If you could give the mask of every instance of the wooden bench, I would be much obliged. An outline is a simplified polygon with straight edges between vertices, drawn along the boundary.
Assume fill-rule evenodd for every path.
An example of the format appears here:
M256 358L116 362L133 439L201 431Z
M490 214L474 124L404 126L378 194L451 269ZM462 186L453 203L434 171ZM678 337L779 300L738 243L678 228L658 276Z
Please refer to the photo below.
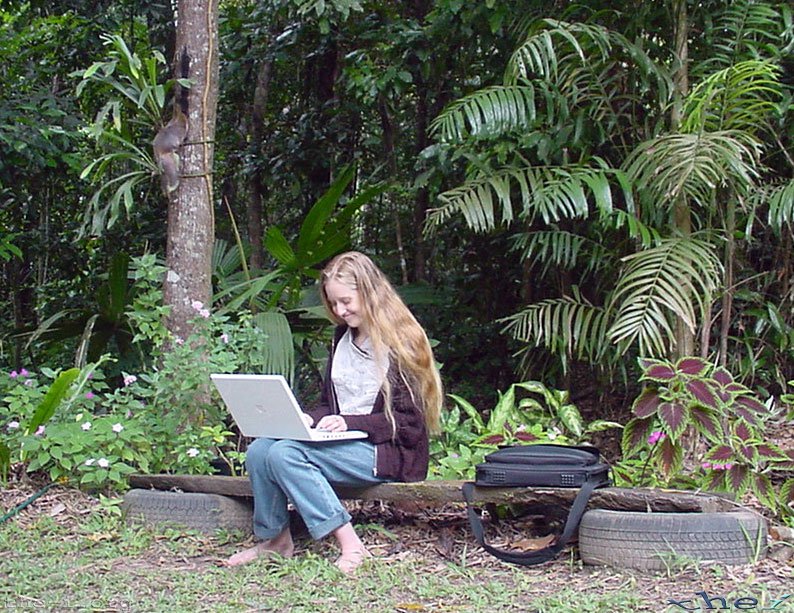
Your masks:
M594 490L588 507L612 510L668 512L718 512L735 510L737 505L728 497L720 494L650 488L629 488L608 487ZM337 492L341 499L352 500L398 502L402 501L431 505L458 502L462 503L461 485L464 481L450 480L428 480L414 483L386 483L362 489L338 488ZM155 475L130 475L129 484L134 488L214 494L242 498L253 497L248 477L159 474ZM474 496L475 502L486 504L509 504L570 505L578 490L574 488L532 488L516 487L502 488L480 487L475 489Z

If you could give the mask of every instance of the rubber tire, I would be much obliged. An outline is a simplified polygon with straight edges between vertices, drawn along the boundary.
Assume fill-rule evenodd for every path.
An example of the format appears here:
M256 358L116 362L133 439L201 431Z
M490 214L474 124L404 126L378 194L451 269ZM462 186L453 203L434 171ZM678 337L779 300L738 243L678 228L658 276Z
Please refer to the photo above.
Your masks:
M214 494L198 493L187 493L141 489L131 489L125 494L122 506L126 514L126 522L131 523L141 523L151 526L173 525L197 530L204 533L210 534L220 529L232 531L241 531L249 533L252 531L252 504L250 500Z
M767 525L763 517L748 511L701 513L669 513L616 511L595 509L583 514L579 529L579 550L582 561L586 564L645 570L668 570L672 567L687 565L693 561L714 562L725 564L748 564L762 558L766 551Z

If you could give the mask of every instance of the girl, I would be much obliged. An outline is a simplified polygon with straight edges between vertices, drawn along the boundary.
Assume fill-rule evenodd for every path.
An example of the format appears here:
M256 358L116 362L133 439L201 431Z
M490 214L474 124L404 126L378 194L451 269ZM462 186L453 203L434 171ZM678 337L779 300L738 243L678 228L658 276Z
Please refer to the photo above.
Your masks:
M337 326L318 407L303 415L309 424L328 431L361 430L369 434L367 439L317 443L259 438L248 447L246 461L254 497L254 532L261 542L232 556L226 563L231 566L247 563L261 556L275 553L290 558L295 548L288 524L287 501L291 500L315 540L333 533L342 552L335 564L343 573L351 573L370 555L352 527L351 518L333 490L334 485L364 487L388 481L418 481L426 478L429 455L428 433L438 432L443 391L429 342L424 331L383 274L365 254L350 252L335 257L322 272L320 292L324 306Z

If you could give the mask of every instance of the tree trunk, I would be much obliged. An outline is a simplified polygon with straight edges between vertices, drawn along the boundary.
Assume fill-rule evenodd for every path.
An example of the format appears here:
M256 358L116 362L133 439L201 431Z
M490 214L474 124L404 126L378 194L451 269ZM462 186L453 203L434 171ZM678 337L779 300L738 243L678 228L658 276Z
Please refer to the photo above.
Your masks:
M725 230L726 242L724 256L724 274L720 336L720 341L719 363L722 367L726 367L727 361L728 344L734 292L734 264L736 245L735 231L736 221L736 203L731 197L727 204Z
M212 174L218 85L217 0L179 0L177 8L176 59L176 76L181 78L181 58L184 50L188 53L190 86L188 98L188 132L180 150L180 179L177 189L169 196L166 256L167 273L164 289L164 301L171 309L166 322L167 328L175 337L185 339L191 334L192 327L189 321L197 315L191 303L196 300L207 306L211 297L211 257L214 235L213 192Z
M675 36L675 55L678 59L679 65L674 75L674 101L671 116L671 131L677 130L681 119L681 109L684 97L688 94L688 17L686 0L674 0L672 5ZM674 204L673 217L673 224L681 235L688 237L691 233L691 211L685 196L679 196ZM679 317L676 322L676 347L673 353L678 357L694 354L694 333Z
M414 209L414 281L419 282L426 280L426 259L424 235L424 228L429 206L429 193L427 187L419 187L416 195ZM427 127L428 125L427 88L420 76L417 80L416 138L416 151L417 157L428 145Z
M389 171L389 176L394 180L397 176L398 169L395 150L395 127L388 106L385 96L381 93L378 97L377 107L381 121L381 126L383 133L382 139L383 141L384 153ZM407 284L409 280L402 236L402 231L399 213L399 208L397 203L390 199L394 216L396 245L398 250L401 273L401 278L402 284Z
M250 192L247 217L248 237L251 249L249 263L252 270L262 269L264 260L263 237L263 195L265 191L261 167L257 163L253 169L249 184ZM252 107L251 142L250 146L254 159L258 159L261 154L264 136L264 119L266 105L269 93L273 63L272 59L263 59L258 71Z

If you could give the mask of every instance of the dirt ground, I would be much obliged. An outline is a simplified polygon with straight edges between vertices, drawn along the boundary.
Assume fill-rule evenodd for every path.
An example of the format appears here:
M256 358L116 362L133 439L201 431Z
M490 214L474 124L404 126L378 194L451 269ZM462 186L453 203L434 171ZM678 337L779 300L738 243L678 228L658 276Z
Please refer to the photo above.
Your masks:
M773 598L792 594L791 601L779 605L775 610L794 610L794 531L771 522L768 554L754 565L728 567L704 564L692 565L670 571L651 574L612 568L583 566L578 559L575 548L567 550L554 561L538 566L526 567L521 571L543 579L537 582L543 591L529 596L546 596L564 589L590 594L629 589L649 603L659 603L648 610L666 610L668 598L692 598L698 592L705 590L711 595L733 595L734 599L740 597L755 597L769 605ZM424 572L433 572L457 563L476 569L483 582L503 574L506 565L477 547L470 530L463 505L451 504L441 508L424 508L409 504L360 503L347 503L365 543L374 554L385 561L409 559ZM9 520L23 527L31 526L43 516L47 516L78 538L79 528L99 504L97 499L73 488L55 486ZM127 559L125 563L156 568L183 568L194 572L220 564L222 559L249 543L244 541L215 545L194 558L177 555L167 548L139 556L133 561ZM489 539L495 545L533 549L543 544L543 535L549 528L536 522L506 521L493 530ZM10 482L0 493L0 508L4 513L23 503L43 485L24 477ZM780 422L773 432L773 440L785 450L794 449L794 431L788 422ZM301 535L299 520L296 524L298 552L310 550L327 555L328 541L317 543ZM746 507L760 512L764 511L750 496L742 501Z
M755 597L769 605L772 597L779 597L794 592L794 545L775 541L779 536L774 527L771 531L773 539L767 556L755 565L727 567L701 565L685 567L671 572L648 574L610 568L581 566L576 555L566 551L555 561L538 566L526 567L523 571L539 578L542 591L526 596L547 596L566 589L585 594L604 593L628 589L648 602L658 604L647 610L668 610L667 598L693 598L696 593L705 590L710 595L730 595L734 598ZM350 508L365 542L374 554L385 561L409 559L424 572L433 573L453 563L476 569L482 582L504 574L505 564L477 547L470 532L464 510L458 505L435 509L368 503L353 503ZM96 499L75 489L55 486L10 520L26 528L47 515L66 529L68 539L73 529L76 539L80 524L99 506ZM202 554L194 557L175 554L168 548L159 549L155 538L152 550L124 562L126 566L178 569L195 572L220 564L220 560L248 542L222 544L202 550ZM507 521L493 535L493 544L500 545L504 542L532 546L529 526ZM7 511L24 501L37 491L35 483L13 484L0 492L0 506ZM302 537L298 531L299 552L309 550L327 555L328 542L316 543ZM794 603L785 603L794 610Z

